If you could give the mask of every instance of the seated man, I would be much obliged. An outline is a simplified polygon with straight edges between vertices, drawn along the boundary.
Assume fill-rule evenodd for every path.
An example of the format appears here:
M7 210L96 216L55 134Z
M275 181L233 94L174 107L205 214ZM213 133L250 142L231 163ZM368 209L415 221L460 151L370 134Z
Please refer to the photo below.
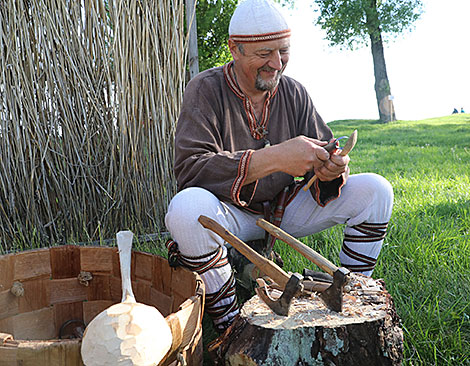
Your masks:
M198 221L200 214L212 218L245 242L265 238L265 231L255 224L259 217L275 218L282 229L297 237L307 236L339 224L346 224L340 258L341 264L351 270L371 275L381 248L392 209L393 195L391 185L381 176L374 174L361 174L348 176L349 157L329 153L323 148L333 137L332 130L322 121L303 85L282 74L289 60L290 31L285 20L275 6L268 0L247 0L239 5L232 17L229 29L229 48L234 60L223 66L204 71L195 77L187 86L176 132L175 170L179 191L171 201L166 218L166 224L175 242L170 250L180 263L198 272L206 285L206 310L211 316L217 329L222 332L232 321L238 310L235 293L235 282L224 241L216 234L202 227ZM315 174L318 178L308 191L300 189ZM294 177L305 177L304 181L294 180Z

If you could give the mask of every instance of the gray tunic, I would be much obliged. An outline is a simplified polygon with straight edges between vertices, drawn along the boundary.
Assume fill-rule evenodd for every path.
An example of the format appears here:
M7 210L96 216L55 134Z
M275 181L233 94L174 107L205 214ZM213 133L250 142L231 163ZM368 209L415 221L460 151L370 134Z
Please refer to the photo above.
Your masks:
M330 140L333 136L332 132L317 112L304 87L292 78L283 75L277 88L268 94L261 116L257 122L249 97L245 96L236 83L230 62L224 66L204 71L189 82L185 90L183 104L176 131L175 171L179 190L195 186L204 188L210 191L220 199L257 212L261 212L261 204L266 201L273 201L286 186L290 186L291 197L313 173L307 173L304 182L294 182L294 177L282 172L274 173L248 185L243 185L246 177L251 156L255 150L263 148L268 140L271 145L302 135L322 140ZM345 179L341 177L331 182L317 182L310 188L314 199L322 206L338 196Z

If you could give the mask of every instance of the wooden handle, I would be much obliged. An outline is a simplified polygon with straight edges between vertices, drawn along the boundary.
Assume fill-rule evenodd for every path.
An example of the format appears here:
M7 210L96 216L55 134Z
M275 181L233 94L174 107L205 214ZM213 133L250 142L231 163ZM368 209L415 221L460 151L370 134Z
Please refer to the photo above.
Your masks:
M270 277L279 285L284 288L290 277L289 275L273 262L262 256L233 234L227 230L214 220L205 216L201 215L198 219L202 226L216 233L253 263L260 270L265 274Z
M315 175L314 175L303 188L304 191L307 191L311 186L317 179L318 177Z
M120 265L122 285L122 298L121 303L127 300L131 302L136 302L135 297L132 290L131 281L131 265L132 247L133 233L130 231L121 231L116 234L117 243L119 251Z
M287 233L282 230L278 227L270 223L263 219L257 219L256 224L264 229L277 238L285 242L308 259L317 265L322 269L331 275L333 275L336 270L338 270L338 267L315 251L311 248L301 242Z
M357 130L354 130L354 131L350 136L346 142L345 146L344 146L339 155L344 156L348 154L354 147L357 141ZM315 181L317 177L318 176L314 175L303 188L304 191L307 191Z

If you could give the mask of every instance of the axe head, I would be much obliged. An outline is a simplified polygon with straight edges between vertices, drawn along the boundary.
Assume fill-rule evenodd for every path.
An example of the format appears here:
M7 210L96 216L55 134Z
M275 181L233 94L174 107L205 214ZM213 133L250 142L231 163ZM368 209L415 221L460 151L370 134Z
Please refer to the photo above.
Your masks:
M261 287L256 288L255 290L258 295L269 307L272 311L278 315L284 316L288 315L291 302L294 297L302 291L303 287L302 282L303 278L299 273L294 273L289 279L281 296L276 300L271 297L267 292L265 287L261 288Z
M343 267L340 267L334 272L333 277L333 282L330 287L329 287L319 295L320 299L324 302L327 307L336 312L342 312L343 294L343 288L347 280L347 277L350 272L349 270Z

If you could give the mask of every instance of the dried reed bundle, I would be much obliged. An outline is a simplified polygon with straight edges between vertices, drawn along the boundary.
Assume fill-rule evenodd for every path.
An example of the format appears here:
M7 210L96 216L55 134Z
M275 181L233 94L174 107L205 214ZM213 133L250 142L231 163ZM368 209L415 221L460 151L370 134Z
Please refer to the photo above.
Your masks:
M117 229L130 228L137 232L161 230L167 205L176 188L172 170L174 129L183 94L186 57L186 38L184 32L184 5L182 0L115 1L111 0L22 0L0 2L0 145L0 228L1 252L11 249L14 239L20 237L27 243L38 237L42 245L70 240L92 240L113 236Z

